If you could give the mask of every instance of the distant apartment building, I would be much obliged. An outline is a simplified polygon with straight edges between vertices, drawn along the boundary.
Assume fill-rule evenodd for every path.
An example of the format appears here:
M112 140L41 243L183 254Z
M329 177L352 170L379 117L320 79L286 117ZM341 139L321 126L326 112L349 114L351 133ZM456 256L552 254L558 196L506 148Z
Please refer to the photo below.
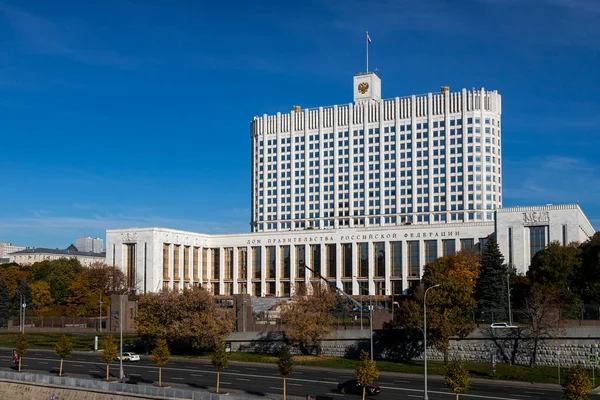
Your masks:
M16 246L11 243L7 242L0 242L0 258L8 258L9 254L14 252L19 251L26 249L26 247L24 246Z
M76 239L75 245L78 251L82 252L103 253L103 239L99 238L93 238L88 236L86 237L80 237Z
M74 246L72 245L65 249L30 248L8 254L9 261L23 265L49 260L54 260L62 258L74 258L78 259L82 266L88 266L95 262L105 262L105 253L84 252L80 251Z

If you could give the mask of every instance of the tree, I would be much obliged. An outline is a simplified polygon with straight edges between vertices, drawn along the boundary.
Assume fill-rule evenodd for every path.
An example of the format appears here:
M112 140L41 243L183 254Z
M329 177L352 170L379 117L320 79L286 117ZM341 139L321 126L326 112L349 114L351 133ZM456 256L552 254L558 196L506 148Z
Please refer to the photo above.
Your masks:
M479 269L479 256L476 252L468 251L439 258L425 266L423 278L423 286L416 289L412 298L403 301L400 305L395 320L404 327L413 330L422 329L423 319L424 288L438 284L442 285L428 293L427 300L427 323L428 343L443 353L446 365L448 361L448 353L450 337L455 336L465 337L475 327L472 318L472 312L476 306L474 291Z
M192 289L185 289L182 293L166 290L159 293L151 293L141 296L138 302L138 315L135 321L135 327L138 333L146 343L153 345L156 338L163 338L172 343L176 342L190 346L195 349L204 350L212 348L232 331L234 318L230 310L220 307L213 296L200 286Z
M155 347L152 352L152 359L155 364L159 367L159 387L163 386L162 385L162 366L167 365L171 355L167 343L165 339L158 339Z
M283 379L284 389L283 400L286 400L286 377L293 372L294 360L289 346L285 346L279 351L277 363L279 373Z
M220 372L226 370L228 367L228 355L225 348L225 344L223 341L219 341L216 345L214 351L212 355L212 363L217 369L217 380L216 393L219 393L220 376Z
M470 385L470 379L468 370L461 361L453 361L446 366L445 386L456 394L456 400L460 399L459 398L459 393L465 392L469 389Z
M559 331L560 323L560 290L552 286L534 285L529 295L525 300L525 305L523 311L524 315L528 322L525 335L532 343L530 361L530 367L536 364L537 352L539 345L542 341L554 338Z
M106 364L106 381L110 380L109 379L110 363L112 362L117 358L118 354L117 344L114 341L112 335L109 335L104 338L102 346L101 360Z
M578 291L582 299L585 304L600 304L600 232L596 232L591 238L580 246L582 259L581 272L575 282Z
M33 307L32 294L32 290L27 281L27 279L23 279L20 283L18 287L15 292L15 302L21 307L22 304L26 304L26 309L32 309Z
M16 352L19 358L18 371L21 372L22 361L22 357L24 356L27 351L29 347L29 343L27 338L27 334L21 333L18 337L16 343Z
M46 272L47 275L45 280L50 283L51 295L52 297L58 305L63 305L67 303L70 292L71 283L77 273L81 271L82 267L79 261L74 258L62 258L51 261Z
M285 330L288 340L299 345L300 350L305 354L311 354L311 347L316 348L317 355L320 355L321 351L320 341L330 332L334 320L332 313L336 305L337 296L329 286L325 286L320 284L313 284L313 294L310 296L305 295L302 290L297 290L293 300L287 304L282 313L282 321L285 325Z
M537 252L532 259L527 275L533 285L553 286L557 289L563 302L570 304L575 304L581 302L577 292L578 282L578 277L580 273L582 262L580 249L574 245L562 246L557 241L550 243L548 247Z
M359 384L363 385L363 389L362 398L364 400L366 395L366 386L373 384L374 380L379 377L379 372L376 365L375 361L370 359L370 354L362 349L359 362L356 367L355 374L355 379Z
M508 269L498 245L495 234L491 234L488 238L481 255L481 265L480 272L476 287L476 296L478 307L483 310L494 311L496 317L500 319L507 314L508 308L508 294L507 290Z
M8 286L7 285L5 280L2 276L0 279L0 319L2 324L10 317L11 309L11 304Z
M63 358L70 358L71 354L73 350L73 341L64 334L62 334L59 339L59 340L56 344L55 349L55 353L60 357L60 361L59 376L62 376L63 364Z
M49 310L53 303L53 300L50 293L50 286L47 282L41 281L37 281L31 284L32 297L32 301L35 312L37 316L43 316L47 314Z
M593 386L585 369L580 366L575 366L571 371L563 385L564 389L564 398L567 400L588 400L588 395Z

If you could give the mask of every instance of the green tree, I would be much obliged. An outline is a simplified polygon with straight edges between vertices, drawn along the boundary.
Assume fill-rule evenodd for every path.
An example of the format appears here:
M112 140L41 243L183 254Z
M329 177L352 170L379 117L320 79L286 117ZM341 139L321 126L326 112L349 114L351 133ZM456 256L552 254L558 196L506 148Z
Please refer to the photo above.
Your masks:
M214 348L215 344L231 333L234 319L231 311L219 306L212 295L202 288L196 287L192 289L187 289L180 293L176 291L163 291L159 293L152 293L141 296L138 302L138 315L135 321L135 327L138 333L147 344L154 345L155 338L163 338L170 342L176 342L188 345L195 349L204 350Z
M533 285L554 286L559 292L562 302L569 304L576 304L581 301L577 293L578 282L577 282L582 266L582 250L573 245L565 246L561 246L557 241L550 243L548 247L537 252L532 259L527 275Z
M0 323L4 324L4 322L10 317L11 311L11 303L9 291L6 281L3 276L0 279Z
M600 232L596 232L591 238L580 246L582 254L582 261L581 272L575 281L578 287L577 289L582 299L585 304L600 304Z
M60 361L59 376L62 376L63 366L63 362L64 358L70 358L71 354L73 350L73 343L71 339L64 334L62 334L59 339L59 340L56 344L55 349L55 353L60 357Z
M470 378L468 370L461 361L452 361L446 366L445 386L450 390L456 394L456 400L460 399L459 398L459 393L465 392L469 389L470 385Z
M278 358L277 362L278 370L280 375L283 379L284 389L283 399L286 400L286 395L287 391L286 384L286 379L288 375L292 373L294 365L294 360L289 346L285 346L278 352Z
M337 303L337 296L330 287L319 284L314 284L312 296L308 296L301 290L297 291L292 302L286 304L281 315L285 328L286 337L290 342L298 344L301 351L305 354L310 354L312 347L316 348L316 354L320 356L321 350L320 342L331 330L334 320L332 313Z
M379 372L376 365L375 361L370 359L370 354L362 349L358 364L356 365L355 376L356 381L363 386L362 400L364 400L366 395L366 386L372 384L379 376Z
M498 245L495 234L489 236L481 254L481 266L476 288L476 296L478 307L484 310L494 310L494 316L499 319L508 315L508 298L507 289L508 269Z
M29 343L27 338L27 334L21 333L18 337L16 343L16 352L19 358L18 371L21 372L22 361L22 357L24 356L27 351L29 347Z
M154 348L152 352L152 359L155 364L159 367L159 387L163 386L162 385L162 366L167 364L171 356L167 343L165 339L158 339Z
M116 359L118 355L118 350L117 345L114 341L112 335L109 335L104 338L101 350L102 350L101 356L101 360L106 364L106 381L110 380L109 379L110 371L110 363Z
M578 366L571 369L571 371L566 380L562 385L564 388L564 399L569 400L588 400L588 395L592 388L592 384L586 371L582 366Z
M225 348L225 344L223 341L219 341L216 345L214 351L212 355L212 363L217 369L217 380L216 393L219 393L220 383L220 372L226 370L228 367L228 354Z
M472 311L477 307L474 295L475 286L479 271L479 256L477 252L467 251L439 258L426 265L422 281L425 288L438 284L442 285L429 292L427 296L427 323L428 343L444 353L444 362L448 364L448 353L450 337L455 336L463 337L470 333L474 327L472 319ZM396 317L397 324L414 331L423 328L423 308L424 292L423 287L418 287L411 298L401 302Z
M67 304L70 292L70 286L76 274L81 271L82 267L79 261L73 258L59 258L61 259L51 261L46 272L46 279L50 284L51 296L59 306Z

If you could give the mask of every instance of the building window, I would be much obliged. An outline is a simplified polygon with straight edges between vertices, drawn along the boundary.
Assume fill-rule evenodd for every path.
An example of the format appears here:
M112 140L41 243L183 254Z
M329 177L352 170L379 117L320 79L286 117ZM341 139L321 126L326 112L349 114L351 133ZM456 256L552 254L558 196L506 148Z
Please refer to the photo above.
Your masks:
M562 240L563 246L567 246L567 225L562 225Z
M329 278L336 278L336 265L337 261L336 252L336 244L325 244L326 256L326 264L327 262L326 271L326 276Z
M241 280L247 280L248 276L247 275L247 249L245 248L238 248L238 279ZM244 291L239 291L239 293L247 293Z
M126 245L126 276L128 288L136 289L136 267L135 263L136 251L136 243L131 244L131 243Z
M428 240L424 242L425 248L425 264L428 264L437 259L437 241L435 240Z
M212 277L215 281L220 279L220 249L218 248L213 248L211 250L212 259L211 261ZM219 294L220 292L220 286L218 286L218 291L215 292L213 291L214 294Z
M419 277L420 260L419 249L419 241L407 241L407 252L409 276L412 278Z
M225 248L224 251L224 279L229 280L233 279L233 248Z
M402 277L402 242L390 242L391 258L391 273L393 277ZM401 284L400 289L401 291Z
M208 267L208 255L209 253L207 248L203 248L202 251L202 259L203 257L202 264L202 276L204 281L206 282L209 280Z
M190 272L189 265L189 256L190 246L184 246L183 260L184 276L184 280L188 280L190 279L189 272Z
M266 249L266 256L267 274L266 279L275 279L276 269L276 261L275 246L267 246ZM273 290L274 292L274 288L273 286ZM272 294L274 293L269 293Z
M312 266L313 270L317 273L322 275L326 272L322 270L321 263L321 245L317 244L315 245L310 245L311 258Z
M483 251L487 243L488 239L487 237L485 238L480 238L479 241L479 246L480 252L484 252Z
M456 252L456 243L454 239L444 239L443 241L442 239L443 249L443 256L447 256L452 255Z
M199 257L199 247L194 247L193 250L192 258L193 278L194 280L198 281L200 280L199 275L198 269Z
M385 252L385 242L375 242L374 245L374 249L375 271L375 276L380 277L385 277L385 259L386 261Z
M170 256L169 252L170 248L170 244L164 243L163 246L163 280L169 280L169 256Z
M352 246L351 242L346 244L342 244L342 259L343 273L342 277L347 278L352 278Z
M368 243L358 243L358 249L357 247L358 253L358 260L357 258L359 268L358 269L358 275L360 278L364 278L368 277L369 262L368 251Z
M281 246L280 249L280 261L281 269L280 274L282 279L289 279L290 277L290 246Z
M512 266L513 264L513 231L512 227L509 227L508 230L508 240L509 262L509 266Z
M306 252L306 246L304 245L297 245L296 247L295 245L296 257L296 278L303 279L306 275L306 270L305 266L306 260L305 256Z
M261 279L261 274L262 270L261 265L261 247L257 246L258 247L252 247L252 258L253 278L256 279ZM259 294L257 295L255 289L255 295L257 296L261 296L260 289L260 284L258 284L259 289L258 290Z
M530 232L530 254L531 260L537 252L545 248L546 244L546 226L529 226Z
M180 277L180 250L181 246L179 245L174 245L174 279L179 281Z
M461 239L461 251L471 250L474 249L475 245L474 243L474 239Z

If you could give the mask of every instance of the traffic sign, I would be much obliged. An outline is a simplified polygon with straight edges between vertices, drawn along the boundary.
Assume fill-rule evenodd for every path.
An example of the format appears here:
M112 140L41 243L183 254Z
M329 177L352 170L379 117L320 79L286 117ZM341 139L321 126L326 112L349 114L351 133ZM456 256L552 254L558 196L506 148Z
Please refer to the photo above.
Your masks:
M588 354L588 360L591 365L595 365L598 364L598 354L593 353L589 353L591 354Z

